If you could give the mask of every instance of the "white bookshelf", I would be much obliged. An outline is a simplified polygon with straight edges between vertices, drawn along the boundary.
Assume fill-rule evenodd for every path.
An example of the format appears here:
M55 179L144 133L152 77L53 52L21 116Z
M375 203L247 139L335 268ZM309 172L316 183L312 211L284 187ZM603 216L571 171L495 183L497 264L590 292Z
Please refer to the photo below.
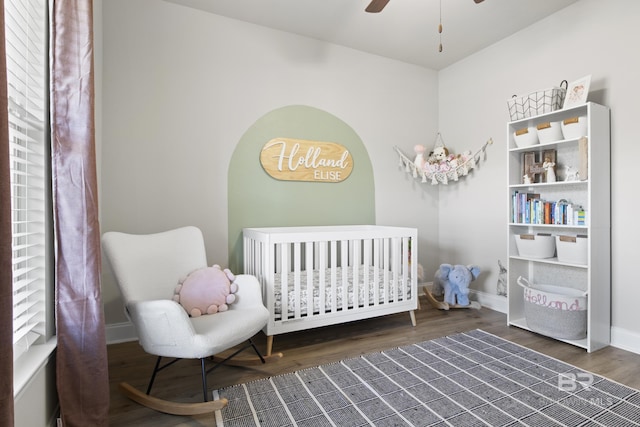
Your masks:
M587 103L583 105L507 123L508 203L509 208L508 225L508 324L529 330L524 312L524 289L515 282L520 275L535 283L570 287L588 292L587 333L585 339L573 340L561 340L583 348L591 352L610 344L610 301L611 275L610 234L611 225L610 202L610 108L594 103ZM540 200L551 201L565 200L575 205L579 205L587 212L585 225L543 224L521 223L513 214L513 196L515 192L539 194ZM560 262L556 256L542 259L520 256L516 246L517 235L547 233L553 235L587 235L587 261L585 265ZM549 122L560 122L578 116L587 116L586 145L580 149L580 138L555 140L518 149L515 143L514 132ZM534 152L539 160L545 150L555 150L557 182L536 182L525 184L523 178L523 153ZM578 168L581 161L588 171L588 178L581 177L576 181L565 181L564 169L568 164Z

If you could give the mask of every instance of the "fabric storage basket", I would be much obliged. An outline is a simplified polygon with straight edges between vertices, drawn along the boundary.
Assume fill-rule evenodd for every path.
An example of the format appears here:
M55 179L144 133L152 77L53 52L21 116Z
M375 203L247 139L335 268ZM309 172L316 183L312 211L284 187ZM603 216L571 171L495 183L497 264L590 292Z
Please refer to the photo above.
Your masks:
M583 235L574 236L558 235L556 239L557 257L559 262L586 265L587 263L587 249L588 237Z
M576 289L552 285L532 284L526 279L520 276L516 282L524 288L524 312L527 325L531 331L555 338L576 340L585 338L587 331L587 293Z
M568 84L564 79L559 86L533 92L524 97L518 97L515 95L507 101L510 116L512 121L527 118L533 116L550 112L561 109L566 95L566 91Z
M555 255L555 240L553 236L545 234L523 234L519 235L514 235L519 256L538 259L551 258Z

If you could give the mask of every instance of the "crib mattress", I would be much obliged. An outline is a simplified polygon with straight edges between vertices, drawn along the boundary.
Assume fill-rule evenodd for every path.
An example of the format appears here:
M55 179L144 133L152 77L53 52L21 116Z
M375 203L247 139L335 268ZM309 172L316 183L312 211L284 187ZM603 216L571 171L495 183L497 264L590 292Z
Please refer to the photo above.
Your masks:
M345 284L344 282L342 267L335 267L336 280L335 293L336 309L341 310L357 306L374 305L376 298L378 303L382 303L409 299L411 295L411 281L408 277L403 287L402 275L396 284L392 273L388 271L388 284L384 280L384 270L369 265L367 278L369 282L368 293L365 284L365 266L359 266L357 283L355 283L354 267L346 267L347 273ZM324 303L321 298L320 271L316 270L312 271L312 290L313 296L311 304L309 303L307 281L308 275L307 271L300 271L300 290L296 294L294 273L287 273L287 317L294 316L298 294L300 301L300 313L305 316L311 307L314 313L327 312L331 311L333 304L333 290L331 286L332 269L328 268L324 270ZM274 279L275 283L274 298L274 312L278 317L282 318L282 277L281 273L276 273ZM345 308L344 291L345 285L347 289L347 299ZM324 309L320 310L322 304Z

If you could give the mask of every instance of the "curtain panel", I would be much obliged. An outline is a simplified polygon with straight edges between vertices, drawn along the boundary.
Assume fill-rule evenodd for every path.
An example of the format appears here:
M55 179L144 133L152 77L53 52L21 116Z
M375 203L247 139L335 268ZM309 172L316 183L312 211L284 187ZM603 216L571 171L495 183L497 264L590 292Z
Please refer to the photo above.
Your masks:
M64 427L108 426L109 395L108 366L100 279L101 263L95 144L93 35L93 8L91 0L50 0L50 39L52 163L55 247L57 355L57 385Z
M11 210L11 201L8 116L8 107L4 13L4 0L0 0L0 141L0 348L4 349L0 353L0 378L6 379L13 378L13 302L12 279L12 245ZM0 387L0 419L3 425L14 426L14 418L13 381L2 380Z

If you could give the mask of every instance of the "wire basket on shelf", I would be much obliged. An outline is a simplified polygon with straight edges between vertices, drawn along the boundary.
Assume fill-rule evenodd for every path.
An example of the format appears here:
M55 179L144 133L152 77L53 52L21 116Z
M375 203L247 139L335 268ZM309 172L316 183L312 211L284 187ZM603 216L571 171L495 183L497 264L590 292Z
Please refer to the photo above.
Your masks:
M559 86L533 92L525 96L519 97L515 95L507 101L510 116L512 121L518 120L558 110L562 108L566 94L568 82L564 79Z

